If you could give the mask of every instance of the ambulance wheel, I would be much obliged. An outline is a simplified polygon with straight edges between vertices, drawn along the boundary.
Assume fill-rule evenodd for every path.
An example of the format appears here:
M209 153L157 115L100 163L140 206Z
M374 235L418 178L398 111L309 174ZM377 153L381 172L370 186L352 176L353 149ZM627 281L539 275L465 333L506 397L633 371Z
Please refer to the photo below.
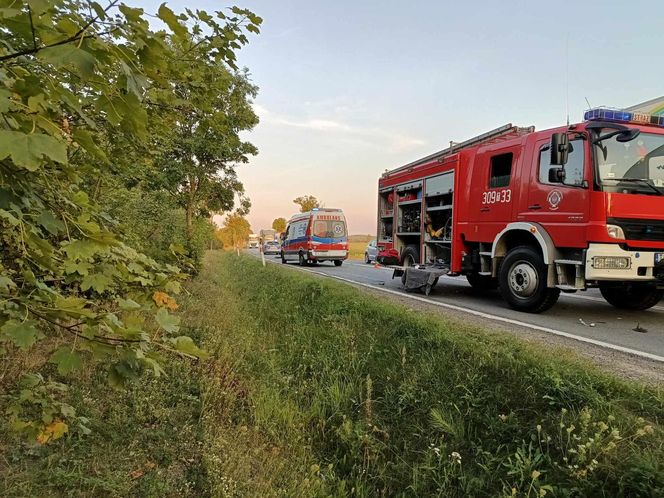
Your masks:
M466 276L468 282L474 290L479 290L483 291L488 290L495 290L498 286L498 280L492 276L486 275L481 275L477 273L468 273Z
M338 267L342 266L343 262L342 260L334 260L334 264L337 268Z
M556 303L560 294L560 289L547 287L547 277L548 269L541 256L536 250L528 246L519 246L509 251L501 264L499 275L499 284L502 295L510 307L518 311L538 313L548 310Z
M303 266L307 266L307 260L303 253L299 253L299 265L305 267Z
M613 306L620 309L642 311L657 305L664 296L664 289L657 289L655 285L645 283L611 282L599 282L599 290L606 301Z
M401 254L401 261L402 265L407 267L412 266L419 264L419 250L418 246L414 245L408 245Z
M287 262L284 254L282 250L281 255L281 260L282 264L286 264Z

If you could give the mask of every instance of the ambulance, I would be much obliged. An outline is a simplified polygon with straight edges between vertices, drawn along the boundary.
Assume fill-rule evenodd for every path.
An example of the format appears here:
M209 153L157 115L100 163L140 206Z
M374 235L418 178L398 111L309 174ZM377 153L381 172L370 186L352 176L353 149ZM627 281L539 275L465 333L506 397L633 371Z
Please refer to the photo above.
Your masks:
M328 261L333 262L335 266L341 266L344 260L348 259L348 241L346 221L342 210L329 208L315 208L310 211L292 216L282 237L281 259L283 264L296 261L302 266Z

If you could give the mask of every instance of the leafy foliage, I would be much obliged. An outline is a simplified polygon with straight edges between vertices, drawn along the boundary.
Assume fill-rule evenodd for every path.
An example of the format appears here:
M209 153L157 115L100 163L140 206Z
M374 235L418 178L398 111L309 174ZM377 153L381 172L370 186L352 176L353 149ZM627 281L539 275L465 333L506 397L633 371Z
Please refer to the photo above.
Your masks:
M280 233L284 232L286 230L287 222L285 218L281 217L275 219L272 223L272 229L273 229Z
M294 203L300 206L300 212L306 212L310 211L314 208L320 207L320 203L316 197L309 195L304 196L300 196L293 200L293 204Z
M222 243L223 247L227 249L237 249L245 246L251 233L251 228L249 223L240 213L235 213L228 215L224 221L224 227L217 231L216 235L218 240Z
M193 210L186 220L189 238L193 237L195 210L228 208L241 187L227 161L243 162L255 149L237 138L237 132L256 123L248 98L256 92L243 74L236 75L235 51L247 42L245 31L257 32L262 20L250 12L233 7L229 14L187 10L187 14L176 15L164 4L157 14L169 29L153 32L142 9L111 1L106 5L75 0L42 1L0 0L0 216L0 339L7 347L3 354L11 357L14 348L28 349L46 338L60 336L61 345L49 358L62 376L71 375L80 365L82 356L105 361L110 383L118 388L147 368L158 375L164 351L202 357L204 353L189 339L178 335L177 319L167 309L171 301L154 301L153 293L176 294L185 275L177 266L156 260L130 246L118 225L98 200L105 180L114 188L150 178L154 172L167 172L171 196L180 197L184 179L197 182L196 194L180 204ZM58 407L57 397L63 385L33 377L10 405L11 426L45 443L62 436L76 421L75 411ZM173 149L184 144L188 155L175 155ZM189 134L176 132L180 123L188 123ZM141 163L141 153L151 149L157 150ZM204 144L211 138L219 140L212 150ZM173 245L170 250L174 257L185 252ZM176 114L197 119L176 121ZM204 79L222 76L220 83ZM211 91L221 93L210 102ZM160 169L154 162L158 157L163 161Z

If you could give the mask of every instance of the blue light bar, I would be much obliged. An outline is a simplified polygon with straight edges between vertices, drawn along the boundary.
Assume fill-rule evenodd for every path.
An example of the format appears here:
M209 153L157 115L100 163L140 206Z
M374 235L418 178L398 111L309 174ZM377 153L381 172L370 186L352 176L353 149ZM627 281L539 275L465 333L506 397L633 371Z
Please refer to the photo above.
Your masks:
M630 112L625 110L604 108L597 108L586 111L584 114L584 120L587 121L592 120L609 121L639 124L647 124L659 126L664 126L664 116L660 116L643 113Z

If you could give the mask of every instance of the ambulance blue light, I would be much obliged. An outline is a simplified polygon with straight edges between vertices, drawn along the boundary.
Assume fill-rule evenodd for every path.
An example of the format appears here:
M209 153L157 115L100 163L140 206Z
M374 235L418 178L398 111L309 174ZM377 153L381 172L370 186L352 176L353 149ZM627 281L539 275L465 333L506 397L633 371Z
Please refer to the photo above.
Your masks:
M588 110L584 114L584 120L588 121L591 120L608 121L639 124L649 124L659 126L664 126L664 116L660 116L643 113L630 112L625 110L604 108L597 108Z
M312 208L312 211L317 211L320 209L318 208Z

